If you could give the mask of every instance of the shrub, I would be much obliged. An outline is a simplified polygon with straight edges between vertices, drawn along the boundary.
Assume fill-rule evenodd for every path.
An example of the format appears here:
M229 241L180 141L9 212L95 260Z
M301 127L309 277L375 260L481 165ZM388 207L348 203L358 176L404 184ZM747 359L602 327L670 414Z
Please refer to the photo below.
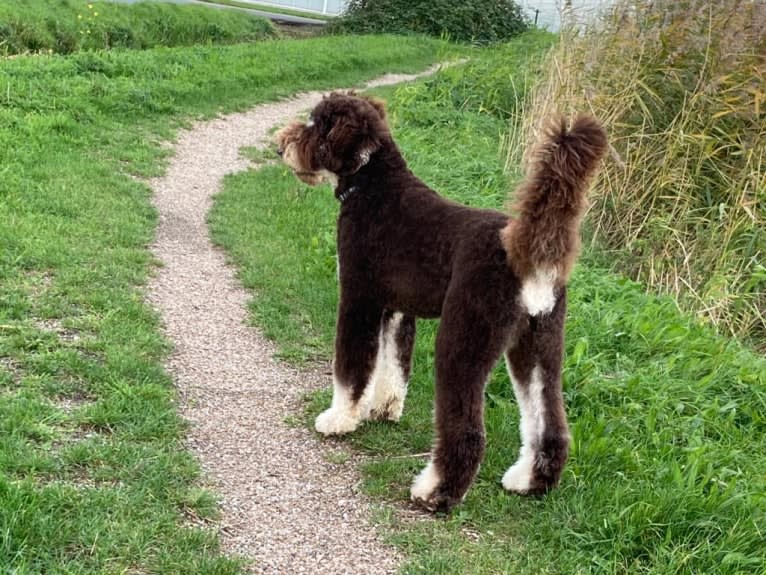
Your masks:
M606 251L616 267L660 291L675 295L683 305L732 333L748 338L766 350L766 119L766 4L740 0L620 1L589 29L565 32L545 68L550 72L534 94L523 138L533 140L536 121L557 112L592 111L606 124L615 153L600 177L593 194L593 208L588 220L592 242Z
M520 7L511 0L474 0L470 2L459 0L351 0L344 14L330 25L329 31L360 33L375 33L384 32L400 34L418 33L440 37L446 35L452 40L482 44L497 42L507 39L524 31L529 27Z

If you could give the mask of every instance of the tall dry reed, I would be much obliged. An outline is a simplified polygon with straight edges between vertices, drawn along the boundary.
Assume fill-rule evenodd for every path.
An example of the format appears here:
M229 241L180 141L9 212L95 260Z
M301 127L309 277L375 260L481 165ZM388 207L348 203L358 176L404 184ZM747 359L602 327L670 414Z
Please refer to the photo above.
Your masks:
M741 0L620 1L588 27L568 27L549 57L543 82L537 87L523 116L519 116L519 139L509 141L509 165L518 162L523 143L533 140L540 120L557 113L592 112L605 123L614 150L593 191L588 233L592 244L607 253L618 269L664 293L675 295L680 304L729 332L747 339L766 350L766 106L766 3Z

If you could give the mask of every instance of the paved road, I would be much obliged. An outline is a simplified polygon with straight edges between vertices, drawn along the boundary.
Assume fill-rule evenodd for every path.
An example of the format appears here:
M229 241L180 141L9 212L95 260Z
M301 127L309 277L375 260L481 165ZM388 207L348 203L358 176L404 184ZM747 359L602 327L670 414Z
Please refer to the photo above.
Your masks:
M204 6L215 9L222 9L235 10L270 19L277 22L295 25L313 25L322 26L326 25L326 21L312 18L282 14L254 9L242 8L219 4L214 4L197 0L163 0L161 1L178 4L188 4ZM149 0L112 0L112 1L130 4Z

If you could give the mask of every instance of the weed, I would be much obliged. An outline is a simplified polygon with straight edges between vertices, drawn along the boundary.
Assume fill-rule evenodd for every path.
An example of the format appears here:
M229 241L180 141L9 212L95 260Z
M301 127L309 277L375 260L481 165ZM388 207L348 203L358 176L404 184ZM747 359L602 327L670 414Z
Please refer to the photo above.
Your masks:
M337 451L335 452L330 452L325 454L325 459L330 463L338 465L342 465L350 460L351 454L346 451Z
M257 165L273 163L279 160L279 157L274 146L270 146L262 148L254 147L245 147L240 150L241 155Z
M533 140L537 121L557 112L591 111L606 123L616 154L597 183L588 229L592 243L600 248L614 267L663 293L674 295L682 306L732 334L743 337L760 349L766 349L766 274L762 263L766 255L766 163L765 99L766 65L763 55L766 44L766 7L760 2L694 0L681 2L620 2L589 30L566 32L546 63L547 74L530 105L522 141Z

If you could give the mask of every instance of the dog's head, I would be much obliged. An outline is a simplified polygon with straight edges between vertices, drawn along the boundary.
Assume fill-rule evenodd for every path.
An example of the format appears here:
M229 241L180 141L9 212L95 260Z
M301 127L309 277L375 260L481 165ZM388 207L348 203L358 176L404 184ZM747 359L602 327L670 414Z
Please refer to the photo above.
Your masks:
M370 161L371 156L376 153L390 136L386 121L385 106L382 101L349 93L334 92L325 98L315 107L306 123L293 122L278 132L276 138L279 155L301 180L311 185L315 185L328 178L329 173L336 178L353 174Z

